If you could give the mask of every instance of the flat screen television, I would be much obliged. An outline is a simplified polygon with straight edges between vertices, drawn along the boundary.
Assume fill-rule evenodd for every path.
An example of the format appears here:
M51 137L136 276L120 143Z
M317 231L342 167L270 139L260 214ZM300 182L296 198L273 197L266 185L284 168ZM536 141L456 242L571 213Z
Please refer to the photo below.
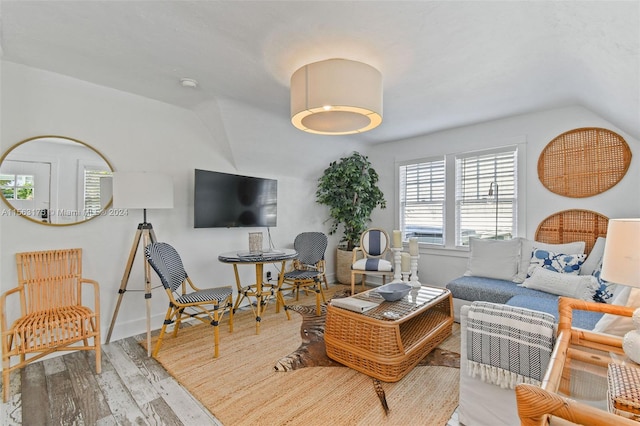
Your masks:
M194 183L194 228L239 227L272 227L277 225L277 180L195 169Z

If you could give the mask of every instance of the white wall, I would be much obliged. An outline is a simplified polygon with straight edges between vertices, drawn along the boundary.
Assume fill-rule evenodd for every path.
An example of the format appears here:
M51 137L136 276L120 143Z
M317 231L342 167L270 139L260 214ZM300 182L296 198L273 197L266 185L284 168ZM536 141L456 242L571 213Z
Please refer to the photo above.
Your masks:
M526 236L532 237L538 222L551 213L568 208L584 208L597 211L610 217L640 216L640 174L638 141L585 109L575 107L519 116L371 147L366 150L351 143L348 138L331 138L294 133L295 143L291 138L286 118L278 128L257 130L246 123L234 123L229 129L229 108L241 107L229 101L201 106L195 112L55 74L3 61L0 68L1 101L0 106L0 148L2 152L21 140L38 135L55 134L72 137L87 143L102 153L118 171L161 171L171 174L174 180L175 208L170 210L152 210L147 213L159 239L174 244L183 257L189 274L202 286L232 285L234 279L231 266L219 263L216 256L221 252L248 247L248 232L261 229L193 229L193 169L198 168L278 179L278 226L270 230L275 246L288 247L298 232L309 230L327 231L326 208L315 203L316 179L329 162L358 149L369 156L381 178L380 184L387 198L388 209L374 211L373 223L391 231L397 222L395 207L395 162L438 154L479 149L517 138L527 141ZM84 273L101 283L102 331L105 338L117 298L117 293L137 225L142 219L142 211L131 211L127 217L99 217L84 224L64 227L42 226L14 216L0 216L0 281L3 291L16 285L15 252L78 246L84 249ZM554 195L542 187L536 175L537 158L545 144L563 131L582 126L599 126L612 129L626 138L634 154L630 171L620 184L603 194L585 199L570 199ZM420 263L421 282L442 285L465 270L466 252L423 251ZM130 292L125 295L112 340L145 331L143 294ZM162 291L156 288L152 299L154 328L160 325L167 304ZM138 254L128 288L143 288L142 257ZM332 274L335 260L334 250L339 237L333 236L327 251L328 269ZM251 280L253 270L241 269L243 281ZM261 144L258 155L252 155L251 144ZM285 133L285 145L278 144ZM247 132L238 131L243 126L249 128Z
M375 224L389 230L397 228L399 222L396 202L397 196L395 176L397 162L443 154L458 153L511 144L522 141L526 142L526 171L525 198L524 224L524 229L519 229L519 236L533 238L538 225L546 217L561 210L577 208L595 211L610 218L629 217L640 217L640 143L625 132L590 111L580 107L569 107L517 116L436 133L419 137L376 145L368 154L380 176L381 187L387 199L388 209L376 211L373 217ZM537 163L540 153L549 142L562 133L580 127L603 127L619 133L630 146L633 156L629 170L622 181L604 193L591 197L577 199L559 196L549 191L540 183L537 173ZM426 249L422 247L419 262L419 277L421 282L443 286L450 280L465 273L468 251Z
M248 231L263 231L267 237L267 228L223 229L193 229L193 175L196 168L278 179L278 226L270 229L275 247L290 247L296 234L308 230L326 231L326 209L315 204L316 178L337 154L328 152L325 157L307 159L308 168L316 172L301 177L287 173L287 162L300 159L299 153L284 155L278 151L276 134L266 131L256 143L271 145L274 160L269 168L262 168L257 172L243 159L244 168L238 170L227 140L227 130L221 128L216 106L208 105L195 112L56 74L4 61L2 65L1 134L0 148L2 152L21 140L38 135L63 135L83 141L101 152L117 170L166 172L172 176L174 183L174 208L170 210L149 210L148 217L159 240L171 243L180 253L190 275L199 286L235 285L232 266L217 261L218 253L248 248ZM3 291L16 285L15 252L82 246L84 252L84 275L99 281L101 288L101 319L103 338L107 335L125 266L138 223L142 221L142 211L130 211L126 217L105 216L77 225L61 227L45 226L14 216L0 216L0 279ZM112 340L143 332L146 328L143 293L127 292L123 299ZM153 327L160 327L166 307L166 299L162 289L155 289L152 297ZM143 256L139 251L127 289L143 289ZM241 267L242 278L246 283L255 275L251 267ZM337 238L333 238L328 253L329 271L333 270L334 256L330 254ZM265 161L264 156L255 156L255 161ZM154 275L154 286L161 284Z

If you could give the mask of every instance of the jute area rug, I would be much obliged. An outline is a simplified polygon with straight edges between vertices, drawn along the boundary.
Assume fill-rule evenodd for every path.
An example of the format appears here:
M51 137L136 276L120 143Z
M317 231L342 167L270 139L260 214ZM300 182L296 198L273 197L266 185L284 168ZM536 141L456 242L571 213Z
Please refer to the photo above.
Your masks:
M303 316L294 309L290 310L291 320L287 320L284 311L277 314L271 303L262 318L260 334L255 335L255 318L250 310L240 310L234 317L234 332L229 334L226 316L220 328L220 357L213 358L212 327L202 325L182 328L176 339L167 333L157 359L163 367L226 426L243 425L426 425L446 425L458 402L459 369L449 366L419 365L397 383L377 382L370 377L330 360L323 351L322 324L313 320L303 325ZM454 333L433 352L459 353L459 327L454 323ZM313 297L301 297L299 302L287 301L287 303L302 305L300 311L315 311ZM318 333L320 327L321 350L309 348L308 342ZM390 411L385 412L378 395L383 390ZM329 293L343 290L339 285L330 287ZM439 364L435 361L420 364Z

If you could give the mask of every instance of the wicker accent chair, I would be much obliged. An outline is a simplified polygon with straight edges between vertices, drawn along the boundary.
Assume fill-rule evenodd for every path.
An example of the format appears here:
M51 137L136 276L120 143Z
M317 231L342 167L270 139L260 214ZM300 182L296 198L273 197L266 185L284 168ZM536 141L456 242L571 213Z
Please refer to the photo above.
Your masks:
M570 374L566 372L565 365L576 361L584 364L583 368L589 369L589 364L605 366L612 361L611 357L623 353L621 337L584 330L572 327L573 311L591 311L631 317L635 307L613 305L605 303L598 303L564 297L560 297L558 310L560 315L556 342L549 365L541 385L519 384L515 389L517 407L522 426L544 426L550 423L554 425L571 425L578 424L603 426L614 425L637 425L637 422L619 415L596 408L576 400L574 395L569 398L562 395L568 393ZM587 392L590 384L582 384L582 392Z
M324 233L318 232L305 232L297 235L294 241L294 248L298 253L297 258L293 260L293 269L284 273L281 287L281 291L288 290L294 291L298 300L300 290L309 291L314 291L316 294L316 312L319 317L321 314L321 301L326 302L322 286L323 281L328 290L328 284L325 272L325 253L328 243L327 237Z
M175 322L173 337L177 336L183 318L194 318L206 324L212 325L214 329L214 357L219 357L219 323L222 319L226 311L229 311L229 331L233 332L233 312L232 308L233 294L230 286L201 289L195 286L185 270L180 256L172 246L166 243L156 242L148 245L145 249L145 253L147 260L159 277L166 291L169 301L169 306L157 341L152 353L154 357L158 354L168 325Z
M355 275L362 275L362 288L364 288L367 275L381 276L384 284L387 276L394 277L393 265L389 258L391 252L390 247L390 241L387 232L381 229L371 228L362 233L359 246L353 249L351 272L351 295L355 294Z
M18 286L3 293L0 298L3 370L3 402L8 401L10 386L10 372L26 365L56 351L94 350L96 359L96 373L101 373L101 350L99 288L98 282L82 277L82 249L69 249L16 253ZM93 294L93 307L82 306L84 287L89 287ZM11 365L11 357L19 357L19 363ZM89 339L93 339L93 345L89 345ZM84 345L74 345L82 341Z

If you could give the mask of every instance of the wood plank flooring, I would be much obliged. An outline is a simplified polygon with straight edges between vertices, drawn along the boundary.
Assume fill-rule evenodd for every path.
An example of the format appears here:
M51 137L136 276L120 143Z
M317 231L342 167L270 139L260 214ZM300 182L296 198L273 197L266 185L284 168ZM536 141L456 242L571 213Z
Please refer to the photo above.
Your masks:
M12 373L11 384L11 398L7 403L3 403L0 424L5 425L206 425L222 425L217 419L171 377L155 359L148 357L145 349L138 344L138 339L146 338L146 334L117 341L103 346L102 374L95 374L95 358L92 352L76 352L30 364L19 372Z
M95 374L95 357L93 352L78 351L30 364L24 369L12 373L10 382L11 396L7 403L3 403L0 415L0 424L8 426L19 425L31 426L76 425L147 425L190 426L223 425L175 380L166 371L154 358L150 357L138 341L146 338L146 333L102 346L102 374ZM457 417L455 412L446 426L458 426Z

